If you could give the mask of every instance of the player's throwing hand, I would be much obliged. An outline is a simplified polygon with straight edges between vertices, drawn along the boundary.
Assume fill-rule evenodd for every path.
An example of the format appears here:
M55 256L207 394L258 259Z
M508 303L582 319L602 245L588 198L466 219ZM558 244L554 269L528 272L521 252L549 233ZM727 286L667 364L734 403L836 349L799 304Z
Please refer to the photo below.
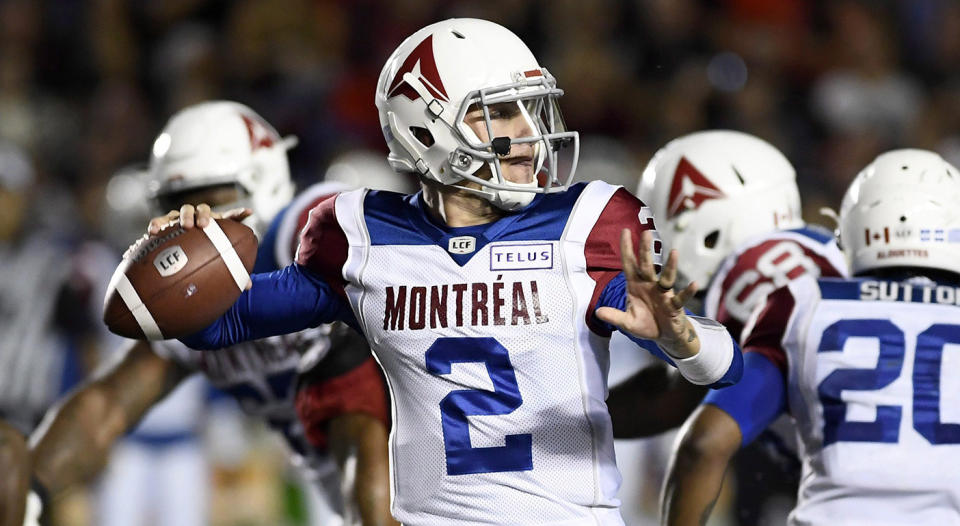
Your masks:
M168 225L177 222L185 229L191 229L195 227L204 228L211 220L222 219L230 219L238 221L242 221L253 214L253 210L249 208L235 208L222 212L214 212L208 204L202 203L195 207L189 204L183 204L179 210L172 210L165 215L152 218L148 225L148 231L144 237L155 235ZM137 240L128 248L123 257L127 258L141 240ZM252 287L252 282L248 282L246 289Z
M148 226L148 234L157 234L163 227L172 222L179 220L182 227L189 229L195 226L204 227L210 219L232 219L241 221L252 214L252 210L248 208L236 208L220 213L212 211L209 205L204 203L196 206L185 204L181 206L180 210L172 210L165 215L152 218Z
M673 288L677 277L678 255L677 250L671 250L658 279L655 269L651 249L653 234L649 231L642 232L640 250L635 252L629 229L624 229L621 234L620 246L623 269L627 284L627 294L625 311L610 307L599 307L596 312L597 318L616 326L639 338L655 340L663 349L676 358L687 358L698 354L700 346L699 339L683 308L684 303L696 293L697 286L694 281L677 294Z

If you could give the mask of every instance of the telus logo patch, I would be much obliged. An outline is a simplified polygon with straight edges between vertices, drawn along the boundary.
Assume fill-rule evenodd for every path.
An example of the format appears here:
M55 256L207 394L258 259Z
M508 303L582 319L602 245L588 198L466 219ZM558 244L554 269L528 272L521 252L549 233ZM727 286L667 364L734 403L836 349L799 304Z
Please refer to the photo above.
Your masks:
M490 246L490 271L517 270L548 269L553 268L553 245L549 243L539 244L495 245Z

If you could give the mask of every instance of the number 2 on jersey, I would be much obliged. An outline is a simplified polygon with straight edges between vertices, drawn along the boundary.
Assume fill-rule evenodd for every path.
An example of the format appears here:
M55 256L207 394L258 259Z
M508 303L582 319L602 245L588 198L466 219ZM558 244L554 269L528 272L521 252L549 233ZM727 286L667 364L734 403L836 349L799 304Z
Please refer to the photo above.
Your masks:
M879 356L877 366L872 369L841 368L832 372L819 384L818 391L823 407L824 429L823 446L839 441L877 442L893 443L898 442L902 408L894 405L876 405L876 419L872 422L856 422L845 419L847 406L841 396L843 390L869 391L882 389L897 380L903 367L905 351L905 337L903 331L890 321L882 319L839 320L825 329L817 352L842 352L847 339L851 337L876 338L879 344ZM960 444L960 424L941 422L941 393L940 384L943 353L947 344L960 344L960 325L934 324L917 336L912 379L913 393L913 427L931 444Z
M533 469L532 456L532 435L528 433L505 435L505 446L491 447L471 447L468 416L481 415L502 415L511 413L523 403L508 352L496 339L487 337L446 337L437 339L426 352L426 365L429 372L435 375L450 375L452 363L484 363L494 387L493 391L474 389L454 390L440 401L441 418L448 475L457 475L512 471L524 471Z

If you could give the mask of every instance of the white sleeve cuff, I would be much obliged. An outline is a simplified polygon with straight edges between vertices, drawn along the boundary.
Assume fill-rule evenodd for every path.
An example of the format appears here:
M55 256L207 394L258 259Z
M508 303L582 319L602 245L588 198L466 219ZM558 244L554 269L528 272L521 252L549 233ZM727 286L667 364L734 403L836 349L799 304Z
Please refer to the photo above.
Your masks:
M688 316L700 341L700 350L697 355L689 358L679 359L671 356L680 373L690 382L699 385L709 385L715 383L725 375L733 360L734 347L732 338L724 326L714 320L693 316Z

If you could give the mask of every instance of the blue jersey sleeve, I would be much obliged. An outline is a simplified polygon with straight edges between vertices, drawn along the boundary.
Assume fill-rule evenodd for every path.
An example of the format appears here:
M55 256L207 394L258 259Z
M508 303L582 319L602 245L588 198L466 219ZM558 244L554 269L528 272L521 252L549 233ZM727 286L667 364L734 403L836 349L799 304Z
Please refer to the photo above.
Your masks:
M179 339L193 349L220 349L240 342L296 332L325 323L341 320L355 328L359 328L350 308L322 279L309 270L296 263L274 272L250 275L254 286L243 292L235 304L222 316L211 325L198 333Z
M595 307L606 306L624 310L626 305L626 278L622 272L610 280L600 295ZM731 363L723 377L707 387L714 388L722 388L735 384L741 377L743 369L743 359L738 343L731 338L734 349ZM668 355L653 341L636 337L624 331L619 331L632 341L648 352L675 367L676 365L673 359ZM602 324L611 331L619 329L598 319L597 322ZM690 310L684 309L688 316L695 316Z
M260 241L253 270L254 273L268 273L276 270L282 267L282 264L278 264L276 256L276 248L278 240L278 234L285 215L290 210L290 205L286 205L273 219Z
M782 372L771 360L761 353L749 352L744 359L743 376L739 383L723 390L709 392L703 403L713 405L726 412L737 422L742 434L742 445L748 445L781 414L785 412L787 407L786 394L786 383Z

